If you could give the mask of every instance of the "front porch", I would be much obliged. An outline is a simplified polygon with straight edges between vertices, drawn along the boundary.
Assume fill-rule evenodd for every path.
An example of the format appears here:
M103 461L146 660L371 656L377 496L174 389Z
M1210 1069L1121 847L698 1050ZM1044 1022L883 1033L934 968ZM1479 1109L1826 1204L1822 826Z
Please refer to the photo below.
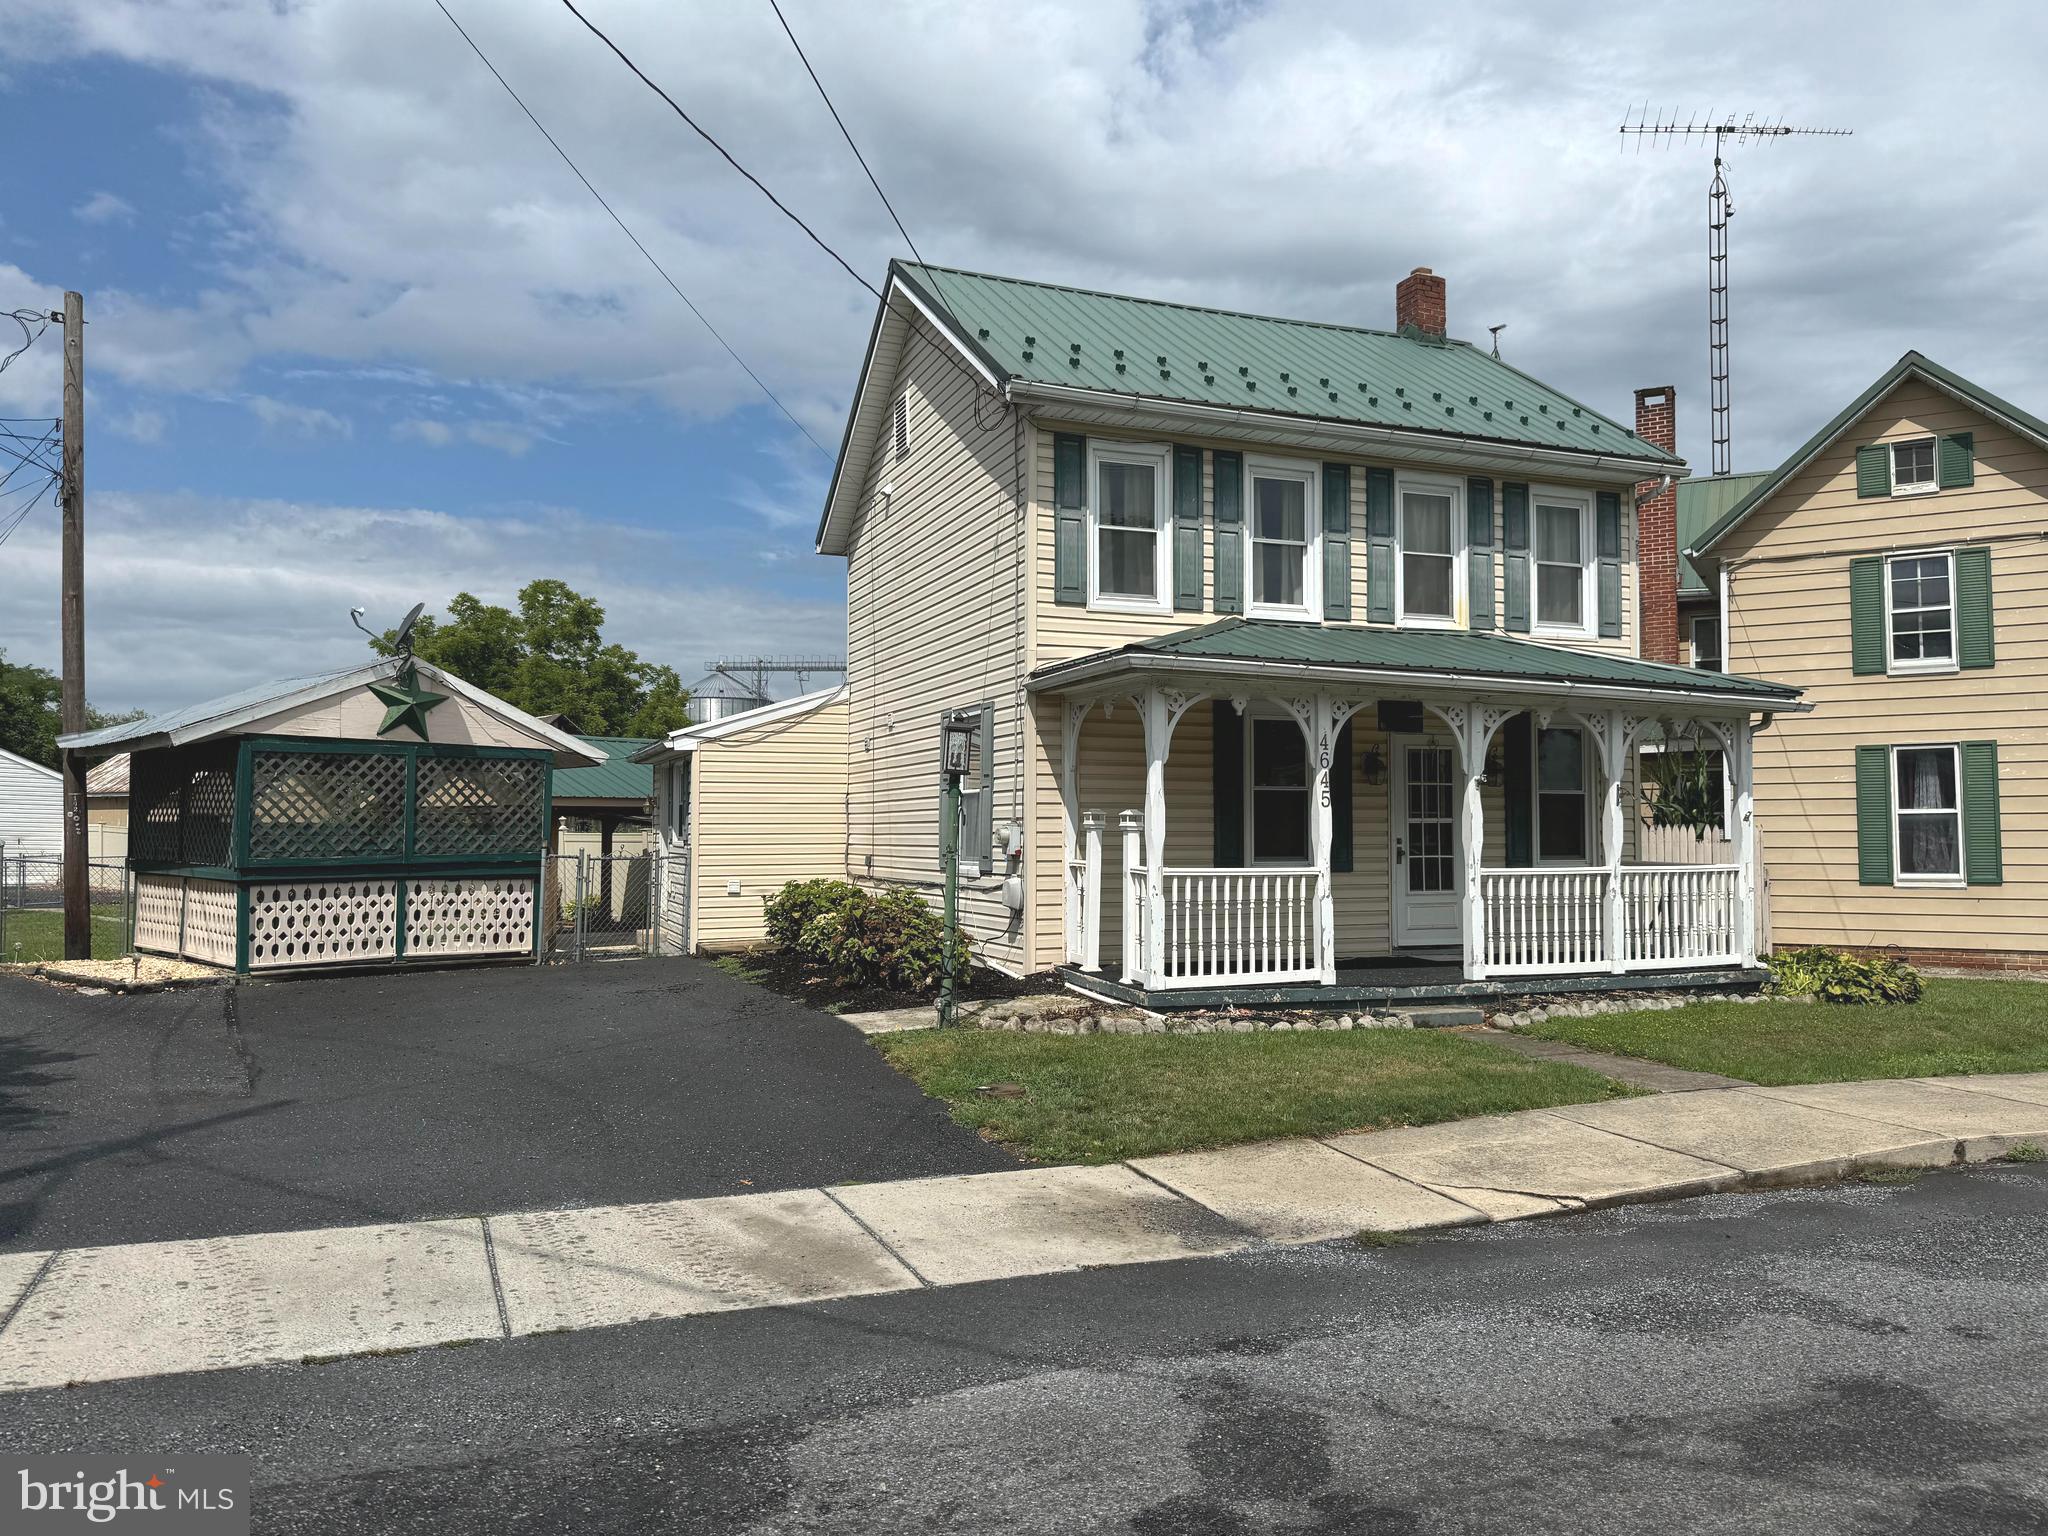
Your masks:
M1798 707L1790 690L1763 683L1491 636L1330 629L1233 621L1048 668L1032 679L1046 714L1056 710L1066 822L1066 971L1076 983L1145 1006L1382 1004L1628 986L1751 986L1757 974L1757 887L1750 772L1752 714ZM1635 747L1653 733L1718 752L1728 783L1728 839L1701 842L1701 864L1639 863ZM1333 654L1328 660L1228 654L1278 643ZM1408 641L1399 671L1377 658L1389 640ZM1434 647L1456 666L1418 663Z

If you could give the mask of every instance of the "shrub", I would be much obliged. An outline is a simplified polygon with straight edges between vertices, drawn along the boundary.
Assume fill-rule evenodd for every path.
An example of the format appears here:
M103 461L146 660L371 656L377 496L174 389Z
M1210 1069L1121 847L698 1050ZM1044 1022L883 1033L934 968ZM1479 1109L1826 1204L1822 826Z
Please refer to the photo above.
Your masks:
M788 884L765 902L765 923L767 938L776 948L797 950L803 932L816 916L867 899L859 888L844 880L818 879Z
M846 882L823 880L788 886L768 903L767 933L775 944L827 969L843 981L926 995L938 989L944 962L944 928L941 916L912 892L897 889L875 897ZM965 979L972 965L971 947L965 933L956 929L953 936L959 978Z
M1821 947L1813 947L1773 955L1769 963L1774 989L1787 994L1809 996L1825 1002L1862 1004L1915 1002L1922 996L1923 986L1920 976L1909 964L1889 956L1862 957Z

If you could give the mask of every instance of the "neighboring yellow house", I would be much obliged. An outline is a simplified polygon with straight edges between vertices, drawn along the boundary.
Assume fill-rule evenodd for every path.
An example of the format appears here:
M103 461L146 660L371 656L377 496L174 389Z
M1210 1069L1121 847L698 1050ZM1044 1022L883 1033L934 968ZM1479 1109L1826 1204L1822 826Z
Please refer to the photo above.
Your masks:
M978 721L978 753L961 812L962 917L983 960L1016 973L1063 966L1075 982L1161 1004L1296 994L1333 1002L1405 986L1613 985L1621 977L1722 984L1754 978L1756 869L1750 847L1748 745L1752 723L1802 708L1795 687L1643 659L1640 565L1656 567L1667 604L1677 551L1665 491L1685 467L1671 447L1668 391L1639 391L1635 431L1447 333L1444 280L1420 268L1397 285L1392 330L1291 321L898 263L892 266L817 538L820 551L846 558L849 605L844 856L803 870L939 895L939 722L950 711ZM1723 751L1735 814L1732 839L1710 864L1643 866L1626 806L1636 745L1660 725ZM772 817L780 790L765 778L749 789Z
M660 851L660 947L669 954L744 949L765 939L764 902L791 881L843 875L846 854L847 692L843 685L678 730L633 754L632 762L653 765L655 821Z
M1726 595L1726 664L1798 685L1816 707L1810 715L1786 716L1755 736L1757 815L1770 868L1773 942L1780 948L1808 944L1895 949L1925 963L2032 968L2048 966L2048 627L2048 424L1911 351L1694 541L1693 561Z

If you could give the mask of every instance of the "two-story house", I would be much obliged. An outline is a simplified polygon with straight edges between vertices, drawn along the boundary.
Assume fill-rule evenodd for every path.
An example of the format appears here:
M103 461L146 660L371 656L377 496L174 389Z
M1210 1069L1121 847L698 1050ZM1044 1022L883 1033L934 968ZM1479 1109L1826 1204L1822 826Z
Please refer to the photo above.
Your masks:
M1411 960L1452 981L1539 975L1716 972L1754 963L1755 866L1749 856L1749 738L1753 723L1802 706L1786 685L1644 660L1639 653L1638 507L1664 506L1658 568L1672 581L1671 480L1684 470L1667 434L1655 442L1447 333L1444 279L1423 268L1399 282L1391 331L1279 319L900 263L892 266L818 534L819 550L847 559L849 608L844 873L864 883L938 889L940 719L959 710L977 722L979 751L961 813L962 917L986 962L1018 973L1054 968L1119 995L1187 1002L1251 986L1381 989ZM1635 745L1651 729L1722 748L1739 813L1725 861L1681 868L1636 865L1625 806Z
M2044 767L2048 767L2048 633L2038 618L2048 578L2048 424L1911 351L1695 538L1687 554L1725 606L1723 637L1729 667L1763 670L1801 686L1818 707L1809 715L1784 717L1756 737L1757 812L1772 872L1773 943L1896 949L1926 963L2039 968L2048 964L2048 844L2042 836Z

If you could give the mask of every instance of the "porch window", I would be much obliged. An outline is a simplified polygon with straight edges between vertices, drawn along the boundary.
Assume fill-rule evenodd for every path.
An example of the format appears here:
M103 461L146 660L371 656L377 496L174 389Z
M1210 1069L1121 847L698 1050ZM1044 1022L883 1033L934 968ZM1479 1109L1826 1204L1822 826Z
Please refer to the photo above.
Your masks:
M1455 598L1460 547L1457 538L1456 493L1446 486L1402 487L1401 502L1401 618L1442 623L1457 621Z
M1587 786L1587 760L1583 734L1575 728L1543 729L1536 733L1536 851L1538 863L1584 863L1587 859L1589 796Z
M1534 507L1534 553L1536 584L1536 626L1541 629L1581 634L1585 632L1587 555L1590 547L1588 503L1559 497L1539 498Z
M1892 491L1893 495L1916 494L1934 491L1937 487L1935 444L1931 437L1892 444Z
M1896 826L1897 876L1900 883L1952 884L1962 882L1962 835L1957 748L1945 745L1926 747L1901 747L1894 751L1894 811Z
M1940 553L1894 557L1887 562L1887 581L1891 671L1897 672L1954 670L1955 666L1952 554Z
M1248 528L1252 613L1297 617L1309 614L1315 603L1318 572L1314 552L1316 530L1310 519L1315 477L1314 470L1253 462L1250 467L1251 511Z
M1292 718L1253 715L1247 732L1250 857L1251 863L1301 865L1310 861L1310 800L1307 744L1302 730Z
M1166 566L1170 541L1164 536L1168 449L1162 446L1091 445L1094 493L1090 508L1094 557L1091 563L1091 601L1103 606L1163 610L1169 588Z

